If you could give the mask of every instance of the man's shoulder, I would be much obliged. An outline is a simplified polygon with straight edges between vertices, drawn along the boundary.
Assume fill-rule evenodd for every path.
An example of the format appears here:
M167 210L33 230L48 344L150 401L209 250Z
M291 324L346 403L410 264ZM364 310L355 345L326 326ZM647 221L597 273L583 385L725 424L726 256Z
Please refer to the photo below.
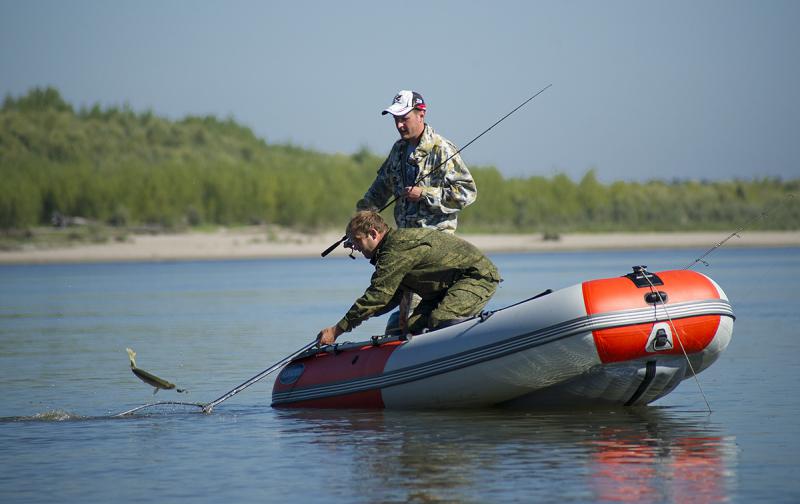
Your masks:
M427 236L432 233L437 232L436 230L429 228L419 227L407 228L401 228L393 230L391 233L395 235L396 239L414 239Z
M402 228L391 230L386 237L386 243L384 249L391 252L406 250L424 242L429 242L435 239L434 233L440 233L442 232L429 228L418 227L416 228Z
M437 132L434 128L426 124L424 132L423 143L430 145L432 147L454 147L453 143L445 137Z
M456 246L466 241L452 233L448 232L431 227L416 227L414 228L401 228L394 231L393 241L397 247L402 249L411 248L418 245L423 244L433 247Z

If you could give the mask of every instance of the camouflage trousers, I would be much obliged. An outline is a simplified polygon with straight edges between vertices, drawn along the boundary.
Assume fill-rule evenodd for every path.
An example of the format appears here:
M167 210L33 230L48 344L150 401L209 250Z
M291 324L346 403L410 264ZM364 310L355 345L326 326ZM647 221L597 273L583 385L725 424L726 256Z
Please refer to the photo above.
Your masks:
M421 299L408 317L406 324L402 323L403 313L401 309L401 327L405 325L407 329L402 332L408 332L412 334L419 334L425 329L434 329L444 323L471 317L480 313L496 290L498 283L490 280L465 277L457 281L440 296L433 299Z
M393 335L408 334L408 318L421 301L421 297L417 294L411 291L404 291L398 310L393 312L390 316L387 322L384 334Z

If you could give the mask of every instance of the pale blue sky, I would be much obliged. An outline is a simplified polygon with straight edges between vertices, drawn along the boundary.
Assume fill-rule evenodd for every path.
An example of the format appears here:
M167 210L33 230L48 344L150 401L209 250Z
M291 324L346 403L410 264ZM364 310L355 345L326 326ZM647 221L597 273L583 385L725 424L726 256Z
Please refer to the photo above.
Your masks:
M520 2L238 1L90 1L0 0L0 94L17 96L36 86L54 85L73 105L123 105L175 119L190 115L230 116L270 142L287 142L321 151L351 153L364 146L383 156L397 136L390 118L379 114L397 90L412 88L422 93L429 105L428 122L460 147L542 87L552 83L552 87L462 153L468 165L495 165L507 176L551 175L561 171L576 179L593 167L602 181L687 178L710 179L763 176L800 178L800 1L574 1Z

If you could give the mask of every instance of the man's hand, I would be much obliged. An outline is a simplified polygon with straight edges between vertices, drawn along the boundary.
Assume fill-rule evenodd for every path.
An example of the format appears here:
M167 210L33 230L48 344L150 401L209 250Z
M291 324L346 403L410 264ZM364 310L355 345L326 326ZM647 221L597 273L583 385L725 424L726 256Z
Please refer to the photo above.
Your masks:
M402 334L408 334L408 319L410 310L409 309L412 302L413 292L407 290L403 292L399 306L399 326Z
M413 186L404 188L403 197L410 201L414 202L419 201L422 197L422 188L418 186Z
M343 332L338 326L332 326L324 329L319 332L317 336L317 339L320 345L330 345L334 343L336 338Z

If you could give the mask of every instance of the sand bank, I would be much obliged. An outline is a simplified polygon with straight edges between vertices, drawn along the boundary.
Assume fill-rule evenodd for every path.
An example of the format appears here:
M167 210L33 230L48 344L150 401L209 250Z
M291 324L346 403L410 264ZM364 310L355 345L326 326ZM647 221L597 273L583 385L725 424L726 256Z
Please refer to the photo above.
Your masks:
M84 244L61 248L27 248L16 251L0 251L0 263L58 263L81 262L154 261L229 259L316 257L331 244L341 238L341 233L329 233L310 235L286 232L269 234L262 228L220 229L213 232L191 232L179 234L149 235L133 235L123 242L110 242L102 244ZM728 237L730 233L720 232L688 232L684 233L616 233L563 235L557 240L544 240L541 234L461 235L487 253L582 250L596 250L664 248L687 248L708 249ZM727 241L724 247L800 247L800 231L784 232L762 232L748 231ZM339 247L330 256L342 258L347 252Z

